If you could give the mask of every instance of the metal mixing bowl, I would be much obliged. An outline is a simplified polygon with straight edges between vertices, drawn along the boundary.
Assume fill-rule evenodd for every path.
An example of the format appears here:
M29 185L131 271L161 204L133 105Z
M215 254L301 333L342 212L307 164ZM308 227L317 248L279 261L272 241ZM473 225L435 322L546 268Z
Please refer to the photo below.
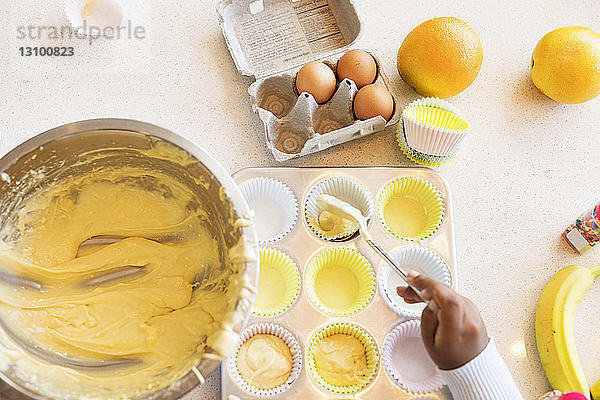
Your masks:
M7 173L12 183L0 179L0 228L10 223L15 217L19 206L14 197L26 197L43 187L67 176L84 174L92 168L99 168L98 161L81 163L87 153L111 148L109 155L100 161L117 165L125 165L129 163L146 168L160 169L186 184L208 203L216 223L217 233L228 249L234 245L243 234L254 251L257 247L254 227L234 227L231 223L231 217L248 215L249 208L237 186L221 165L206 152L184 138L157 126L132 120L118 119L96 119L67 124L45 132L21 144L0 159L0 173ZM158 141L165 141L188 152L198 162L184 167L153 158L143 157L130 149L147 149ZM179 398L199 383L195 375L191 372L168 387L143 397L154 400L170 400ZM22 394L24 399L46 399L43 393L37 393L8 369L0 372L0 378ZM247 281L256 286L258 278L258 266L256 261L248 261L245 265ZM218 366L220 362L205 359L197 367L202 375L206 376ZM251 307L244 307L245 319L233 328L239 332L246 323ZM45 172L32 181L30 172L41 168ZM207 182L209 189L194 183L199 180ZM223 188L228 198L221 202L221 193ZM8 240L15 238L2 238Z

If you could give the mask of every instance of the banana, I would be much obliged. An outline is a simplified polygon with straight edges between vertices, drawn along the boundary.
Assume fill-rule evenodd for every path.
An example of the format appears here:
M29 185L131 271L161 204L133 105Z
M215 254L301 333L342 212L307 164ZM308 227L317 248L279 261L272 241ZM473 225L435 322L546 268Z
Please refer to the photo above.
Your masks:
M595 278L600 276L600 266L589 268L578 266L569 266L562 269L553 276L542 292L537 305L535 326L537 345L543 368L552 387L563 392L577 391L589 397L590 390L581 366L575 343L573 327L576 308L591 287Z
M600 379L590 390L592 398L592 399L596 400L600 400Z

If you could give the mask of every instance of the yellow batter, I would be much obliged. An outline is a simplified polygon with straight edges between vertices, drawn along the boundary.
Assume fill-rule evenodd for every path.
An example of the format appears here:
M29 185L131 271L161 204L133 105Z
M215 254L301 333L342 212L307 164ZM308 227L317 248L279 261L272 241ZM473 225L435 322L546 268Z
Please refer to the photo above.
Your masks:
M328 383L337 386L346 386L358 384L362 382L366 373L367 365L365 349L362 343L356 338L350 335L344 334L334 334L321 340L315 355L315 365L317 373Z
M333 237L338 236L357 228L357 224L353 221L340 217L330 212L326 211L322 211L318 217L318 221L313 220L312 218L311 222L316 229L324 236L329 237Z
M356 303L359 290L359 282L354 272L342 265L327 265L318 272L315 278L315 292L320 302L324 305L332 309L339 310L352 306Z
M0 263L8 273L37 281L43 290L0 284L0 318L19 337L36 344L48 354L80 360L134 360L114 370L55 367L16 346L6 349L0 346L0 358L5 357L31 385L49 391L60 387L72 393L81 387L87 387L85 395L72 396L61 393L51 393L55 398L124 398L165 386L187 373L204 358L221 359L232 352L237 337L230 327L242 318L234 310L245 281L241 275L240 264L246 260L244 244L228 250L211 228L211 217L188 187L168 176L132 167L95 171L77 179L70 179L38 194L29 200L19 214L16 228L20 239L12 247L0 246ZM78 251L81 243L97 235L115 235L123 237L119 242ZM124 266L137 267L140 273L119 280L104 282L99 277ZM0 332L0 341L12 344L11 338Z
M384 209L384 218L386 223L393 232L405 237L413 237L418 235L425 229L427 221L427 210L418 200L410 196L392 196Z
M271 389L286 383L292 369L292 356L289 348L282 339L276 336L268 334L258 334L247 340L240 348L237 358L239 371L244 380L251 385L261 389Z

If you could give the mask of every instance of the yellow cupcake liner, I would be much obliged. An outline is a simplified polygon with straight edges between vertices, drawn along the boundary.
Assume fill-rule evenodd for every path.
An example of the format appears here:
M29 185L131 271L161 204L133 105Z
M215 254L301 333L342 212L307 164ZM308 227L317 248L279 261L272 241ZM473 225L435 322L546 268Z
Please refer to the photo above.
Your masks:
M395 180L386 185L379 197L377 206L379 219L382 225L387 232L398 239L408 241L415 241L427 239L437 231L443 221L445 210L443 200L437 188L427 181L421 178L415 177L403 177ZM387 223L384 216L384 211L385 207L393 196L407 196L415 199L425 207L427 215L426 227L418 234L414 236L404 236L394 231Z
M306 354L307 359L306 363L309 374L318 385L331 392L339 394L350 394L358 392L368 386L373 380L376 375L379 364L379 355L375 341L371 335L364 329L354 324L343 322L329 325L319 330L311 340L308 346ZM315 356L321 341L325 338L337 334L345 334L353 336L361 342L365 349L367 365L367 369L363 380L358 384L346 386L339 386L330 384L318 373L315 362Z
M460 114L457 109L445 100L430 97L416 100L410 103L403 111L402 115L407 141L411 148L421 153L436 156L447 156L455 154L470 131L470 125Z
M272 307L262 308L256 308L256 302L252 312L253 315L259 317L271 317L279 315L290 309L298 298L301 283L299 270L293 260L286 254L279 250L272 248L261 247L259 252L260 256L260 265L262 270L263 266L269 265L276 269L281 273L285 286L286 293L280 303ZM259 286L260 284L260 275L259 277ZM257 296L261 295L258 292Z
M341 317L352 315L364 310L374 297L376 285L375 275L372 267L366 258L357 251L350 248L332 248L324 251L311 261L305 271L304 276L305 292L310 302L320 311L327 315ZM315 282L319 272L330 265L336 265L345 267L356 276L359 285L356 300L353 304L342 308L333 308L323 303L319 298L316 292L315 286Z

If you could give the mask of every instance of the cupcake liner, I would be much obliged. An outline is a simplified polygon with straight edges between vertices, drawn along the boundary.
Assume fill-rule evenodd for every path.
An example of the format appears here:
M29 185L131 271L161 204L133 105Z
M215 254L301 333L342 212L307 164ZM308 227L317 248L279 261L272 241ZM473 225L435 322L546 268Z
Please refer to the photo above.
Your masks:
M410 147L422 153L437 156L446 156L454 154L470 131L470 125L451 104L442 99L429 97L413 101L404 109L402 114L407 142Z
M395 327L386 338L382 352L382 363L386 372L393 382L402 389L413 394L424 394L438 391L444 386L444 382L435 365L429 356L422 341L420 324L419 320L409 320Z
M106 27L112 27L114 32L120 26L125 25L127 21L131 19L131 4L129 0L65 0L64 7L66 16L69 22L77 34L81 36L92 35L112 35L105 30ZM91 5L90 10L94 12L85 18L82 14L88 3ZM93 31L89 31L91 27L99 28L100 32Z
M305 271L304 280L306 294L311 303L319 310L327 315L340 317L353 315L363 310L370 302L374 296L376 283L373 269L365 257L355 250L348 248L332 248L324 251L311 261ZM335 268L342 267L348 270L347 274L354 274L358 288L346 288L346 293L356 293L356 298L352 304L337 307L319 299L317 284L317 277L329 268ZM338 270L334 276L329 277L334 281L326 287L327 292L334 296L343 290L341 285L337 287L334 285L343 283L344 276ZM350 277L350 285L353 281ZM342 298L342 294L337 298Z
M418 246L408 246L394 250L389 253L391 258L406 270L414 270L424 275L438 280L447 285L451 285L451 275L448 267L442 259L434 252L424 247ZM399 286L406 286L405 282L392 268L387 262L383 262L379 270L379 286L381 295L388 307L402 317L413 318L419 318L426 305L424 303L408 304L397 294L396 289Z
M245 182L240 187L241 191L248 203L250 209L254 211L254 222L258 243L262 245L276 242L282 239L289 234L295 225L298 217L298 203L296 197L289 187L282 182L272 178L258 177Z
M411 148L406 141L405 133L403 127L399 123L397 133L397 142L401 150L408 159L418 164L423 165L429 167L437 167L445 164L449 161L452 160L462 147L462 143L454 154L447 156L435 156L421 153Z
M329 325L319 330L311 340L308 346L307 353L307 370L316 383L328 391L339 394L350 394L355 393L363 389L371 383L377 373L379 356L376 344L374 339L367 331L360 327L350 323L342 322ZM321 377L316 368L315 361L315 356L321 340L335 334L345 334L350 335L358 339L363 345L365 349L367 365L367 370L363 381L357 384L348 386L339 386L330 384Z
M246 328L240 333L235 352L228 360L228 364L229 370L233 378L240 386L244 391L257 396L271 396L283 393L291 387L294 382L298 379L302 369L302 354L300 346L293 334L286 329L278 325L266 323L253 325ZM286 383L271 389L261 389L246 382L240 373L237 366L237 360L238 354L243 344L252 337L259 334L267 334L277 336L289 347L292 358L292 369Z
M319 215L323 211L316 201L319 195L324 194L331 195L347 202L361 211L368 221L372 218L373 214L374 206L372 198L367 188L361 183L354 179L346 177L333 177L320 182L311 189L308 194L305 201L305 218L308 225L315 234L322 239L332 241L341 240L353 236L359 229L358 224L353 222L349 222L343 231L337 234L332 235L322 229L318 223Z
M437 188L427 181L421 178L415 177L403 177L395 180L386 185L379 197L378 202L378 217L385 230L393 236L401 240L414 241L427 239L437 231L443 220L445 211L443 201ZM423 205L426 211L426 219L425 226L422 231L414 235L406 236L401 233L394 231L387 223L384 216L384 210L391 198L397 196L403 196L417 201Z
M259 288L252 314L258 317L270 317L282 314L292 307L298 297L300 290L300 275L297 267L293 260L286 254L279 250L271 248L260 248L260 267ZM265 279L265 273L268 268L273 268L275 273L279 275L278 283L270 281L263 283L275 288L282 287L283 292L281 300L270 306L264 306L259 305L261 293L261 279Z

